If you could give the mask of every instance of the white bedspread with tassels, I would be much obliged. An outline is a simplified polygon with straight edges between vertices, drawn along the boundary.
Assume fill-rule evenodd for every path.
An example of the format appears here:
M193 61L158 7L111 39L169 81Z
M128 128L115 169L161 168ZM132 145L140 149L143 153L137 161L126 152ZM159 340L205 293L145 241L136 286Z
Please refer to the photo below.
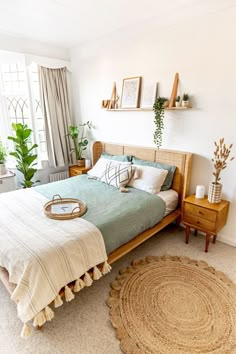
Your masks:
M10 283L17 284L11 298L17 303L18 316L25 323L34 318L34 325L42 325L46 320L50 320L53 316L53 312L48 306L54 299L56 307L63 304L58 292L64 287L66 301L73 300L74 295L67 285L76 280L74 291L78 291L85 286L91 285L92 279L97 279L102 275L96 265L104 263L103 274L110 270L106 262L107 256L103 239L101 232L91 223L81 218L60 221L47 218L44 213L43 206L48 200L43 196L32 189L27 189L0 194L0 265L8 270ZM86 272L92 268L92 277ZM27 332L22 335L27 337Z

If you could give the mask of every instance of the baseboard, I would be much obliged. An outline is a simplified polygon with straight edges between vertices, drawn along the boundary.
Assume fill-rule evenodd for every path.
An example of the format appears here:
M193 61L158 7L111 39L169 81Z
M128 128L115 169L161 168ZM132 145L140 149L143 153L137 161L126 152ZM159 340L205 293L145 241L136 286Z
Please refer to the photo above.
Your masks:
M236 247L236 240L233 240L225 235L221 235L217 236L217 241L219 241L226 244L231 246Z

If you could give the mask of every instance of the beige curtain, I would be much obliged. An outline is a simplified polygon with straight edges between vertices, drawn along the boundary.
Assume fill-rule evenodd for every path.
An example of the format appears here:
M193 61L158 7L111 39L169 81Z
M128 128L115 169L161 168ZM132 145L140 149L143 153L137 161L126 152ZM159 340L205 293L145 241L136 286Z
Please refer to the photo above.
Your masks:
M40 66L39 67L39 76L41 99L42 110L45 121L45 125L49 164L54 167L65 166L71 162L70 143L68 136L68 128L71 124L71 113L68 88L67 79L67 71L66 67L57 69L52 69Z

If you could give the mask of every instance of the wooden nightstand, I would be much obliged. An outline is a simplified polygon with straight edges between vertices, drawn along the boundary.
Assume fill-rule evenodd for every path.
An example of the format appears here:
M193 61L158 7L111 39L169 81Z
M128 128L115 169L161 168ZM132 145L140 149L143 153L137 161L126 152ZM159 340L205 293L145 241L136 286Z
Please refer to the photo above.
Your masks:
M87 172L92 168L90 167L80 167L76 165L72 166L70 166L69 169L69 176L71 177L83 174L87 174Z
M216 204L209 203L206 196L202 199L196 199L194 194L184 199L183 204L182 223L186 224L186 238L185 242L188 243L189 241L190 229L193 228L195 229L195 234L198 230L206 233L205 252L208 252L208 249L211 236L213 236L213 243L217 242L216 241L217 233L221 230L226 223L227 219L229 206L229 202L223 199L220 203Z

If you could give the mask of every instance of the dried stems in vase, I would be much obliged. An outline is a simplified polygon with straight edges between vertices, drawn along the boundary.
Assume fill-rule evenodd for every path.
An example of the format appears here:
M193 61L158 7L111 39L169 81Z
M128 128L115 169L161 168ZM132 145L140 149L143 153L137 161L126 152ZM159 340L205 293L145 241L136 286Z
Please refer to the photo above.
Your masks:
M213 172L214 178L214 184L219 184L220 179L221 181L220 175L221 171L227 167L227 161L231 152L231 147L232 149L233 144L230 144L228 147L224 142L224 138L221 138L219 142L219 143L214 142L216 148L214 152L214 158L212 158L212 162L214 163L214 167L215 171ZM228 161L231 161L235 158L233 157Z

